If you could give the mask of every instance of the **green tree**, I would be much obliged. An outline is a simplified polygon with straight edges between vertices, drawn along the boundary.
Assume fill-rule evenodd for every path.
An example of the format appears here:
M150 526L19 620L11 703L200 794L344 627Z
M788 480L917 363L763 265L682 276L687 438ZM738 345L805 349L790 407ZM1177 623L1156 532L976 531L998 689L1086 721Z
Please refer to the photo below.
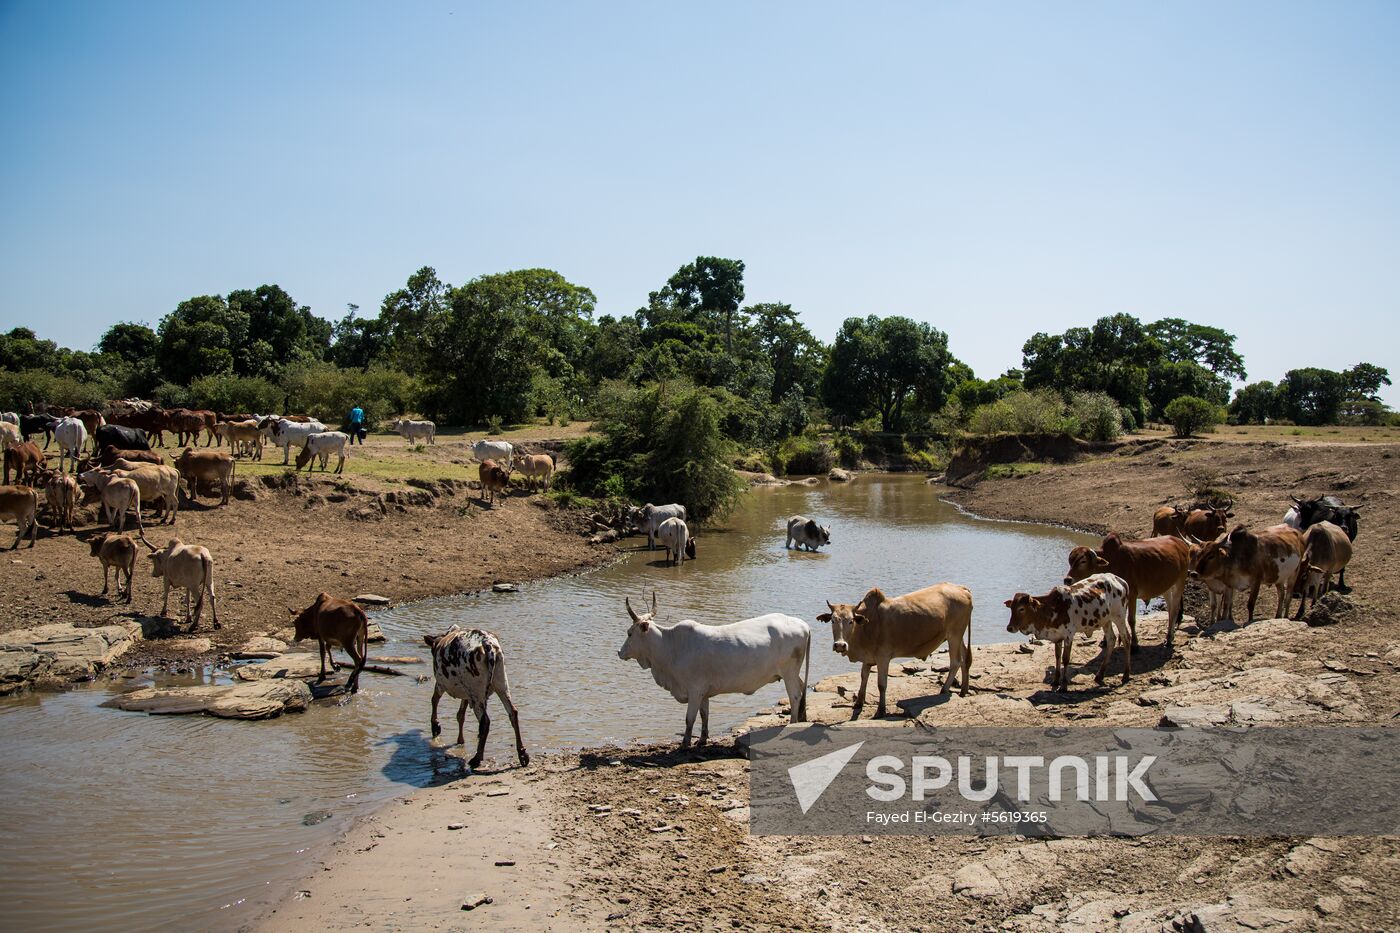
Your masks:
M121 322L113 325L105 331L98 343L99 352L118 356L132 363L146 363L154 360L158 345L158 338L156 332L144 324Z
M703 331L723 334L725 352L733 353L733 333L740 316L740 306L744 297L744 263L740 260L701 256L691 263L681 267L659 291L650 293L647 307L638 312L647 326L676 322L699 324Z
M1391 386L1392 382L1387 369L1370 363L1359 363L1342 373L1346 383L1346 391L1349 398L1364 399L1376 402L1380 402L1379 391L1381 386Z
M249 341L249 321L247 312L240 308L231 308L222 296L206 295L184 300L159 324L157 358L161 373L168 382L183 386L201 376L235 372L235 352L244 353Z
M1169 361L1195 363L1221 377L1243 380L1247 377L1242 356L1234 348L1235 336L1219 328L1197 324L1178 318L1164 318L1147 326L1146 333L1160 343Z
M1230 417L1236 424L1266 424L1284 416L1284 401L1279 389L1274 383L1267 381L1259 381L1245 386L1237 390L1229 408Z
M1194 396L1204 398L1214 404L1223 406L1229 399L1229 385L1224 379L1192 360L1163 360L1148 368L1147 398L1154 414L1163 413L1167 404L1180 396Z
M1344 374L1325 369L1308 367L1291 370L1286 373L1279 386L1284 413L1288 418L1301 425L1319 425L1336 423L1340 415L1342 406L1347 397L1347 379Z
M883 431L902 430L908 411L917 404L932 412L941 409L947 397L948 369L951 361L946 334L925 323L898 316L882 318L872 315L865 318L847 318L836 338L822 382L822 398L830 410L855 421L872 411L879 412Z
M1172 401L1165 407L1164 415L1173 426L1176 437L1186 437L1208 430L1220 422L1219 406L1199 397L1183 396Z
M381 305L380 318L381 326L387 335L393 360L397 367L412 375L418 374L424 367L433 333L440 328L450 309L451 286L441 281L433 267L424 266L409 277L405 287L386 295Z
M826 359L825 348L800 321L790 305L783 303L764 303L745 308L745 317L752 321L752 327L759 349L772 373L772 381L769 398L774 404L787 397L795 387L801 395L815 395Z
M367 319L358 316L359 305L347 304L347 314L332 326L332 340L328 356L339 367L366 370L373 364L385 360L389 354L390 340L387 326L382 318Z
M309 307L297 305L290 295L277 284L230 292L225 301L232 312L247 315L246 339L233 346L235 373L246 376L267 376L275 374L281 367L293 362L323 359L330 344L331 324L311 314Z

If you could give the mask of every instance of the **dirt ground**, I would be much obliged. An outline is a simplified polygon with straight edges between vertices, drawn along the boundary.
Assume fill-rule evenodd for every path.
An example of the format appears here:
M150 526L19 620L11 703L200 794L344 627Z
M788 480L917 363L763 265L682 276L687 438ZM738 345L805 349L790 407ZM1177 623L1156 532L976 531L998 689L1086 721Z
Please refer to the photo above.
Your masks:
M1392 930L1400 927L1400 900L1392 891L1400 856L1396 838L1118 839L759 837L747 835L747 760L725 739L709 749L682 753L670 746L603 749L573 756L541 756L526 770L501 757L486 772L411 796L349 832L298 890L275 904L258 929L458 929L1087 930ZM1163 651L1161 613L1139 619L1144 645L1131 683L1094 690L1085 669L1095 652L1084 645L1073 703L1048 692L1049 647L980 646L974 658L973 695L931 705L939 673L926 664L897 665L890 692L901 710L887 726L1007 723L1155 726L1174 691L1199 689L1196 703L1255 683L1295 684L1296 694L1269 699L1306 722L1390 723L1400 710L1400 626L1391 602L1399 590L1393 498L1400 487L1400 448L1390 445L1146 440L1114 455L949 492L949 497L984 515L1145 534L1154 508L1208 487L1234 495L1240 521L1272 525L1283 514L1290 494L1336 493L1365 510L1349 580L1354 611L1325 628L1284 621L1183 627L1175 654ZM808 702L815 721L850 720L854 673L821 682ZM494 900L465 912L461 903L479 893ZM751 720L754 727L784 721L772 714ZM1261 618L1272 614L1272 595L1263 595Z
M498 582L516 582L578 571L615 557L612 546L589 546L585 536L592 531L586 516L519 488L492 508L467 486L476 473L465 440L444 438L433 446L415 450L396 437L373 437L368 448L355 447L344 474L292 474L280 464L280 451L268 451L262 464L240 464L234 498L223 508L213 496L181 507L175 525L156 524L148 511L145 535L157 547L174 537L208 547L215 562L215 591L222 629L214 629L208 605L196 637L209 637L212 648L184 637L182 590L171 592L170 618L160 618L162 588L144 557L137 564L132 605L102 595L101 565L91 554L86 540L105 529L94 505L87 508L76 532L41 531L36 547L7 552L0 559L0 633L59 621L85 627L137 621L146 637L117 662L121 668L204 659L288 625L287 608L303 608L322 590L345 597L374 592L397 602L479 590Z

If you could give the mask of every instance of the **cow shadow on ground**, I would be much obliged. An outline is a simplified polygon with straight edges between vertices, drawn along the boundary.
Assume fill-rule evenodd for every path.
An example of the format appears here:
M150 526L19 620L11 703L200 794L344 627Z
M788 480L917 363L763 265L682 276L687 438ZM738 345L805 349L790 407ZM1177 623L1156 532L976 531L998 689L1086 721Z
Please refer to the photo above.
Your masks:
M585 751L579 754L579 770L590 770L609 767L660 768L722 759L747 758L747 748L739 741L726 738L717 741L712 740L705 745L682 749L678 745L654 746L644 748Z
M92 608L108 606L119 606L124 604L124 598L117 599L107 596L84 593L70 589L65 591L63 595L67 597L71 602Z
M377 744L392 746L392 750L381 770L382 775L393 783L419 788L445 785L474 775L483 776L498 773L506 768L471 770L467 764L467 759L462 753L464 746L435 745L422 729L414 729L390 735ZM468 736L469 742L474 743L474 736ZM451 754L452 749L457 749L460 754Z

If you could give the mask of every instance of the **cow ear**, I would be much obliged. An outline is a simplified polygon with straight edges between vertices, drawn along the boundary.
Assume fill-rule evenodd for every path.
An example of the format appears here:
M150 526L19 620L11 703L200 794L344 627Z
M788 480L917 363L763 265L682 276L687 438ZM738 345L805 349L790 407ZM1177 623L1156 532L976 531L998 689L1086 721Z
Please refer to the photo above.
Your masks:
M296 610L289 607L287 609L288 615L294 617L298 615Z
M1008 608L1014 608L1014 600L1009 599L1004 601L1004 605Z
M1095 566L1100 569L1110 567L1110 562L1100 556L1096 555Z
M815 617L817 621L824 622L830 622L832 618L832 613L821 613Z
M1230 518L1235 516L1235 513L1232 511L1227 511L1225 516L1226 518Z
M853 621L858 625L866 624L868 621L867 617L858 613L853 613Z
M435 640L433 636L429 635L424 635L423 638L424 643L431 649L431 648L435 647Z

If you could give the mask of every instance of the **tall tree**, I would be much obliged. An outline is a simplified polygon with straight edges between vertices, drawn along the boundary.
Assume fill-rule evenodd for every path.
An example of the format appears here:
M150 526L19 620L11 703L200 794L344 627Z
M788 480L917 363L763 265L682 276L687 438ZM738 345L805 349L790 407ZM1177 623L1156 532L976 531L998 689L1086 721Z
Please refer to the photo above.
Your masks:
M1387 369L1370 363L1359 363L1342 373L1346 383L1346 390L1350 398L1366 399L1378 403L1380 386L1391 386L1392 382Z
M270 376L290 362L322 360L329 346L331 333L330 324L312 315L309 308L297 305L291 296L277 284L232 291L227 297L227 304L232 311L247 315L247 338L233 347L235 373L245 376Z
M677 322L698 324L706 330L724 334L725 352L733 353L733 336L744 295L743 279L744 263L740 260L701 256L678 270L661 290L650 293L647 307L638 312L648 326Z
M98 352L114 354L132 363L145 362L154 358L158 344L158 337L154 330L143 324L124 322L112 325L102 336L97 346Z
M451 286L441 281L433 267L424 266L410 276L405 287L386 295L381 306L380 319L388 336L394 361L399 368L412 375L418 374L424 365L430 335L441 323L449 309Z
M1286 373L1279 386L1285 415L1299 425L1318 425L1336 423L1347 395L1347 378L1341 373L1325 369L1308 367L1291 370Z
M941 408L947 397L948 368L950 363L946 334L925 323L898 316L882 318L872 315L865 318L847 318L837 336L823 378L822 397L830 410L856 420L873 410L879 413L883 431L902 430L908 409L918 402L931 411Z
M785 303L764 303L745 308L745 316L750 320L758 346L772 372L771 402L776 403L785 398L795 386L806 396L815 395L819 388L819 382L826 355L825 348L800 321L790 305Z
M171 382L182 386L201 376L235 372L236 353L243 353L248 345L249 331L248 313L241 308L233 308L219 295L193 297L182 302L158 326L159 343L157 358L162 375Z
M1220 376L1240 380L1247 378L1243 358L1234 348L1236 337L1220 328L1192 323L1180 318L1164 318L1147 326L1146 332L1160 343L1169 361L1177 362L1193 362Z

